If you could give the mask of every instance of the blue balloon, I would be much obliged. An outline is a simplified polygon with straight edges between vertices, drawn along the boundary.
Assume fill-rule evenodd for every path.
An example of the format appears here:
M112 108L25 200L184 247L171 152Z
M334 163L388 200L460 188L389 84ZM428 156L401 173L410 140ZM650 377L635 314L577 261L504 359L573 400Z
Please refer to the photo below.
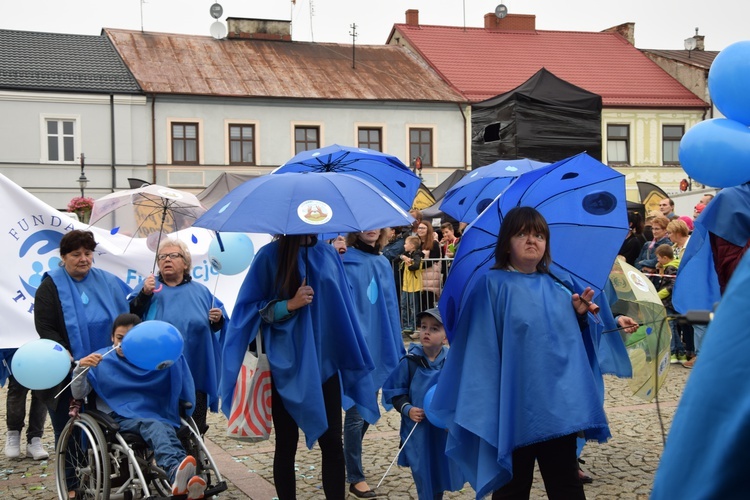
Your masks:
M71 369L71 358L66 349L57 342L47 339L38 339L26 343L17 349L11 363L11 371L16 380L22 385L33 390L40 390L52 388L64 380Z
M427 390L424 399L424 411L427 418L430 423L436 427L443 429L447 429L447 424L441 420L438 416L433 413L431 406L433 397L436 389L436 385L434 385Z
M246 235L242 233L222 233L210 243L208 253L209 258L212 265L220 274L229 275L236 275L246 270L249 266L254 257L254 246L250 238Z
M714 60L709 71L708 82L709 92L713 102L724 116L750 127L750 93L747 88L750 81L750 41L741 41L730 45L720 52Z
M167 368L173 364L182 353L184 342L182 335L176 327L167 322L156 320L149 320L141 323L132 328L124 337L121 346L122 351L126 359L135 365L146 370L159 370Z
M679 152L680 163L687 174L701 183L715 187L729 187L742 184L750 180L750 128L736 121L723 118L719 118L701 122L688 130L681 140Z

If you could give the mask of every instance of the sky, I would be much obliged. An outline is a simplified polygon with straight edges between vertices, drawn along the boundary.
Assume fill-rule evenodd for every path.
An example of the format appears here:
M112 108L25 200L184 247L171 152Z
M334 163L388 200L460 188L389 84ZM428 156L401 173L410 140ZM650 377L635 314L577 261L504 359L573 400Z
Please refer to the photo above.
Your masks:
M475 27L483 27L483 15L494 11L496 6L503 3L511 13L536 15L536 27L542 30L598 31L627 22L635 22L635 41L638 48L665 49L684 49L684 39L694 35L696 27L705 38L705 50L720 50L737 41L750 40L750 0L410 0L295 0L218 0L223 8L222 23L229 17L292 20L292 39L300 41L351 43L351 25L356 24L357 44L384 44L395 23L404 23L406 9L419 9L420 24ZM98 35L103 27L113 28L202 35L208 36L213 19L209 10L214 0L69 0L0 0L0 29Z

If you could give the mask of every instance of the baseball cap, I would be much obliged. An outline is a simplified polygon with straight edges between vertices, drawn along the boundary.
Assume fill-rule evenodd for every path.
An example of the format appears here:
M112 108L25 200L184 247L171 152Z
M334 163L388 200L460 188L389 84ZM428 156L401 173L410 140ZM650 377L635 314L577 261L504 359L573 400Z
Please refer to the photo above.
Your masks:
M441 325L443 324L440 313L439 309L436 307L434 308L428 309L417 314L416 318L418 322L422 318L420 317L427 315L431 316L438 321Z

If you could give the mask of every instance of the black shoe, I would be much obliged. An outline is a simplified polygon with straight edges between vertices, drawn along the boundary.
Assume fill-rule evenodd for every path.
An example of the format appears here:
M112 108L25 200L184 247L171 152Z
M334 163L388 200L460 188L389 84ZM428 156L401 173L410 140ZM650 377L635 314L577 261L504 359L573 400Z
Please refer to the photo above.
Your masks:
M365 491L361 491L355 488L353 482L349 487L349 493L353 495L358 498L375 498L378 496L374 491L370 490Z
M590 484L594 481L593 480L590 476L586 475L580 467L579 466L579 471L578 473L580 482L583 484Z

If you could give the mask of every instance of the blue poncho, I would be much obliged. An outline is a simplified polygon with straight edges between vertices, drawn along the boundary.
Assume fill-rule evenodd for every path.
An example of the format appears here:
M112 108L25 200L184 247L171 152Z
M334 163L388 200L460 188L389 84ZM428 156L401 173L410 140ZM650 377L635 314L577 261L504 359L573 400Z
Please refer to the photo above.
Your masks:
M402 414L400 433L401 441L406 443L399 456L398 465L411 467L418 494L420 500L433 500L436 494L445 491L456 491L462 488L466 481L457 465L449 460L445 453L446 442L448 435L445 429L437 428L426 420L422 421L406 441L415 424L409 417ZM448 350L445 346L435 360L431 361L425 356L421 345L412 344L409 349L409 355L422 356L429 365L429 369L421 366L415 368L408 365L415 362L403 359L383 385L383 398L391 404L395 396L408 395L411 405L424 409L424 398L429 388L436 384Z
M750 352L750 336L747 331L750 320L750 253L746 253L730 280L713 320L708 328L699 358L688 380L679 403L656 475L651 498L655 500L682 498L709 499L747 499L747 478L750 459L750 366L744 354Z
M458 316L455 336L433 400L433 411L450 427L446 454L458 463L479 498L505 485L512 478L512 451L519 447L583 431L588 439L604 441L610 436L601 393L601 376L589 327L582 332L571 302L571 294L552 279L550 275L541 273L525 274L493 269L476 282Z
M228 329L222 355L223 362L220 389L222 411L226 414L230 412L236 379L246 350L261 328L263 335L263 345L268 357L273 381L287 410L304 433L309 448L328 429L321 384L339 372L343 394L357 404L361 414L366 421L374 424L379 415L371 373L374 367L360 325L356 316L341 259L332 246L318 242L314 246L300 248L297 262L301 275L314 290L315 298L311 304L293 312L290 318L268 324L261 320L260 311L272 301L279 299L275 286L276 273L279 263L277 242L272 242L259 250L240 290L232 315L232 321Z
M111 345L111 331L114 320L120 314L129 312L129 305L126 298L132 291L124 282L109 272L92 268L81 281L73 280L63 267L50 270L48 274L56 286L61 304L72 355L75 359L79 359L97 350Z
M195 389L190 371L184 357L180 356L172 366L162 370L145 370L134 365L114 352L103 357L99 365L88 370L87 377L98 397L103 399L110 408L122 417L136 419L151 418L180 427L179 401L187 401L195 405ZM100 349L98 353L104 355L109 349ZM192 408L186 414L192 414Z
M390 264L385 257L364 252L355 248L350 248L344 255L343 263L351 287L354 306L375 366L372 376L375 387L380 388L385 380L396 367L405 352L401 333L398 301L395 282Z
M143 319L150 320L154 319L168 322L175 326L182 334L184 341L183 353L193 376L197 390L207 394L209 407L214 412L218 411L218 382L220 374L220 359L221 349L218 335L223 336L229 323L221 301L214 299L208 288L194 281L190 281L174 287L164 285L161 290L152 295L148 311ZM225 318L221 332L214 333L211 330L207 312L212 308L212 303L223 311Z

